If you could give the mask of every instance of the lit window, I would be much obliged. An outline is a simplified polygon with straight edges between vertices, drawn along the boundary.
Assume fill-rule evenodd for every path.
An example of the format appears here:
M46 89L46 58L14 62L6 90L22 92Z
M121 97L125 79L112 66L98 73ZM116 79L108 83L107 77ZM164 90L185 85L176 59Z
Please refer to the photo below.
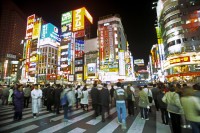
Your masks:
M187 19L186 24L189 24L190 22L190 20L188 20Z

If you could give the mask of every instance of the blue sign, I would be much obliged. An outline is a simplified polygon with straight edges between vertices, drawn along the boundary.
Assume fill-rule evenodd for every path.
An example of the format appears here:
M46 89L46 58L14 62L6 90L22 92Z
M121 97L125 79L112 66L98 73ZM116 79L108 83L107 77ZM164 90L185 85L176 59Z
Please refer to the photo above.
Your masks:
M59 36L58 28L52 24L51 23L47 23L49 24L42 25L41 33L41 37L40 38L42 39L49 38L57 42L60 42L61 40Z

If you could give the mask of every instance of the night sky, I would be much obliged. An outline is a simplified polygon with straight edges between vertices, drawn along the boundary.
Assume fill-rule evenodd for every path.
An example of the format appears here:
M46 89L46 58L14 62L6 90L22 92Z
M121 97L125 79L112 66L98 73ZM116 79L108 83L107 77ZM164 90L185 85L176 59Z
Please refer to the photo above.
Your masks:
M122 23L130 46L130 50L132 53L135 59L144 59L146 65L148 61L148 57L151 48L154 43L155 45L157 41L156 36L156 32L154 26L156 18L156 10L154 9L152 10L153 3L157 0L144 0L146 1L140 0L136 1L128 0L13 0L16 5L28 16L35 13L38 17L42 17L45 21L51 23L60 28L61 14L81 7L85 6L89 13L93 16L94 22L92 26L92 31L93 37L96 37L97 22L100 17L112 14L119 14L122 20Z

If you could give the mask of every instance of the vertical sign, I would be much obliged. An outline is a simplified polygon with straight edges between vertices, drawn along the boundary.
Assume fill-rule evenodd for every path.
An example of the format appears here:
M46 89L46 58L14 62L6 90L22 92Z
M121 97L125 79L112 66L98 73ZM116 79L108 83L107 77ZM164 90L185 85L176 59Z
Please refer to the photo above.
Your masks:
M27 18L27 22L26 35L26 39L31 39L32 38L32 34L34 25L35 14L32 15Z
M73 13L73 31L83 30L84 28L84 8L79 8L81 9L74 10Z
M36 39L40 37L41 25L41 18L37 18L39 19L36 19L34 23L32 35L32 39Z
M125 75L125 64L124 55L124 51L122 50L120 50L119 54L118 52L119 56L119 75Z
M30 62L30 46L31 48L30 44L31 46L31 41L29 40L27 40L26 53L26 71L27 73L29 68Z

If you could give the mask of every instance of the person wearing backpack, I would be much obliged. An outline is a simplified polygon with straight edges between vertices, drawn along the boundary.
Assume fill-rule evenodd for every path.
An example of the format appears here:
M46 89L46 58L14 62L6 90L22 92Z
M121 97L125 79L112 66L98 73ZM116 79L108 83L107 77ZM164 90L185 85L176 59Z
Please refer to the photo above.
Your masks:
M24 93L24 108L28 108L30 97L31 93L31 89L29 85L26 85L23 91Z
M117 88L116 88L114 93L114 97L116 100L116 106L118 118L118 123L122 124L121 128L124 130L126 129L126 104L125 100L127 99L127 94L125 90L121 87L121 83L119 82L117 82Z

